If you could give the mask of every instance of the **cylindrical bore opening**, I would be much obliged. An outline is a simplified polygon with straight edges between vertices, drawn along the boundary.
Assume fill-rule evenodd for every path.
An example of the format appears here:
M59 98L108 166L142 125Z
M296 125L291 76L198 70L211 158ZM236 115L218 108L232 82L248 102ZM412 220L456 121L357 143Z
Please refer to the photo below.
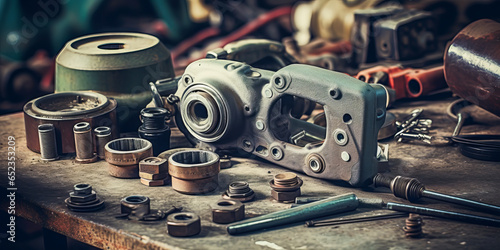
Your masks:
M408 90L411 94L415 95L419 95L420 94L422 90L422 86L421 85L417 80L413 79L408 82Z
M150 142L146 140L137 138L120 138L122 139L117 139L110 142L105 146L112 150L121 151L134 151L144 149L151 146Z
M174 154L171 156L171 160L175 163L185 164L190 166L194 165L203 164L212 164L218 161L219 160L219 156L218 155L214 153L209 151L196 150L194 151L186 151L178 152Z
M43 133L50 132L54 130L54 128L53 124L43 124L38 126L38 131Z
M135 196L129 196L125 198L125 200L127 203L136 204L146 203L148 200L148 198L144 196L137 196L133 195Z

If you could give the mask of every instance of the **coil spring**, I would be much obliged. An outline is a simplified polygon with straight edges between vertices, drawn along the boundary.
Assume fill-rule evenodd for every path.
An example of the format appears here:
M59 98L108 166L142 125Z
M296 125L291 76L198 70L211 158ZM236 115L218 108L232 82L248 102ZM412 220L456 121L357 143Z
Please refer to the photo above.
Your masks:
M417 214L410 214L408 218L405 221L405 227L403 227L403 231L405 232L405 236L407 237L416 238L421 237L423 233L422 228L423 222L421 217Z

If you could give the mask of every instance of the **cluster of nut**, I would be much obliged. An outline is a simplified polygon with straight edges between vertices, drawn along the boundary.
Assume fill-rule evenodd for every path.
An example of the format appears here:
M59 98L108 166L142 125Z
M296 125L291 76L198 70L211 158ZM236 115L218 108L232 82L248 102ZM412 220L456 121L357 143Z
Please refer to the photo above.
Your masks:
M70 197L65 200L67 207L71 210L77 212L86 212L95 211L104 208L104 201L98 198L96 192L92 190L92 186L89 184L77 184L73 186L73 191L69 193Z
M141 179L141 183L147 186L162 186L168 184L170 179L168 173L168 164L167 160L157 157L148 157L139 162L139 175Z
M271 192L271 196L276 200L280 202L294 202L295 198L301 195L300 187L302 186L303 182L297 175L291 172L287 172L275 175L273 181L272 179L269 183L272 189Z

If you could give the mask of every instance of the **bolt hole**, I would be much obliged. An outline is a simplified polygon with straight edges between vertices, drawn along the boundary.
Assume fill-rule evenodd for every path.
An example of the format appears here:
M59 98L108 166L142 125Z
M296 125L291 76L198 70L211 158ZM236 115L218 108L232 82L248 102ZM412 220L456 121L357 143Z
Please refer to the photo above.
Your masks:
M247 105L245 105L244 108L245 111L248 112L250 111L250 107Z
M281 86L282 82L281 84L281 78L277 77L276 77L274 82L276 82L274 83L278 86Z
M337 133L337 139L339 142L343 142L345 140L345 136L343 134L339 133L338 135Z
M311 160L310 163L310 167L313 169L318 169L319 166L319 162L316 160Z
M105 43L107 44L103 44L96 46L100 49L109 50L114 50L123 49L125 48L124 43Z
M358 77L358 79L364 82L365 82L366 78L364 75L362 75Z
M281 155L281 151L279 149L275 148L272 149L272 154L276 157L280 157Z
M350 114L344 114L343 117L343 122L346 123L350 123L352 120L352 118Z
M182 214L180 215L176 215L174 218L177 220L189 220L193 218L192 216Z
M250 141L246 140L243 141L243 146L246 148L251 148L252 144Z
M229 201L221 201L223 202L219 202L218 205L221 206L231 206L235 204Z
M337 92L334 90L330 90L329 94L333 97L334 96L336 96Z
M125 201L129 203L141 203L146 201L147 199L146 197L142 196L130 196L125 198Z
M376 110L376 114L378 118L379 116L379 118L383 116L384 114L384 110L383 110L379 108Z
M415 95L419 94L421 91L421 86L419 82L417 80L413 79L408 82L408 88L409 92Z
M190 77L186 77L188 76L184 77L184 82L187 84L189 84L191 81Z

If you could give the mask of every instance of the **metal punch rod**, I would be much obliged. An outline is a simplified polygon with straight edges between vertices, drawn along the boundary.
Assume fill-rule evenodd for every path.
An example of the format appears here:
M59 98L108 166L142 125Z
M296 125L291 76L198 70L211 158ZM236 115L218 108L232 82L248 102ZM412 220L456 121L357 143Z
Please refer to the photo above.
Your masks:
M301 222L316 218L354 210L359 206L359 201L355 194L349 193L351 194L346 194L332 197L322 200L310 203L297 207L264 215L246 220L241 222L234 223L228 226L227 230L229 234L234 235L268 228L297 222Z
M410 205L401 204L397 203L389 202L385 205L387 209L396 211L412 213L416 213L422 215L433 216L448 219L466 222L478 224L491 226L500 227L500 220L492 218L467 214L448 211L429 208Z

